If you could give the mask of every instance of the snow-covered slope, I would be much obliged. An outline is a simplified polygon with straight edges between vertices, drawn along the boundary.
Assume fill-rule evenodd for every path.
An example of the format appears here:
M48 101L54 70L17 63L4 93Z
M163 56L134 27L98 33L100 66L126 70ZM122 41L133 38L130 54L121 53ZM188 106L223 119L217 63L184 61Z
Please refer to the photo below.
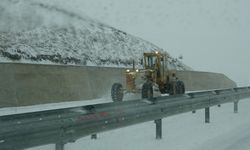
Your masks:
M11 61L12 62L41 63L66 64L88 65L109 66L124 66L131 65L133 60L138 60L138 64L143 52L144 51L162 50L160 48L151 43L109 26L94 20L82 14L78 14L73 11L56 6L49 2L30 1L18 0L3 0L0 5L0 33L0 58L1 62ZM171 58L170 61L179 69L184 69L183 64L176 59Z

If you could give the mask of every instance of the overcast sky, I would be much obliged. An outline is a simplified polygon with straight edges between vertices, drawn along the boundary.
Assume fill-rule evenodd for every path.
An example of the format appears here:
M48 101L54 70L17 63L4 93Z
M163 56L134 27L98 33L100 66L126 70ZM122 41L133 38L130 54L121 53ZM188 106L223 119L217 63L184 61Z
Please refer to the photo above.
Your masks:
M184 62L196 70L224 73L240 85L250 85L250 69L249 64L250 48L250 1L244 0L158 0L87 0L80 2L83 4L76 6L71 0L67 6L70 7L75 7L76 10L80 10L87 15L96 19L149 41L166 50L177 58L181 53L184 57Z

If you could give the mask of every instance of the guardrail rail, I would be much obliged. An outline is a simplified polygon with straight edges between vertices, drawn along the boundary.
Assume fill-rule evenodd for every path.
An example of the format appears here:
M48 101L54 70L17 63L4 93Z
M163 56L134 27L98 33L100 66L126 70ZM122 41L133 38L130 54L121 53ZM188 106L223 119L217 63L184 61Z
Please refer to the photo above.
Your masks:
M62 150L65 143L72 142L82 137L92 135L92 138L96 138L97 133L123 127L140 123L154 120L156 124L156 138L161 140L162 132L162 118L187 112L189 112L205 108L205 122L210 123L210 107L232 102L234 103L234 113L238 112L238 104L239 100L250 97L250 87L242 87L238 88L217 90L213 90L204 92L195 92L182 95L156 97L149 99L142 99L113 103L108 103L75 107L69 108L52 110L28 113L0 116L0 150L16 150L48 144L56 144L56 150Z

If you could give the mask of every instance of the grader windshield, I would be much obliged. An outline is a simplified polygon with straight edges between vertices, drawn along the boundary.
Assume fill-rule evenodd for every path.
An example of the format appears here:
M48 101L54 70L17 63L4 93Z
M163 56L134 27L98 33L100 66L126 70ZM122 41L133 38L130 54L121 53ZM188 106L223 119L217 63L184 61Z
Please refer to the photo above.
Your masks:
M144 54L144 69L149 69L153 70L158 69L162 70L163 67L164 69L165 65L166 57L165 55L160 53L161 52L155 51L157 52L145 53Z
M144 68L147 69L154 69L156 66L158 62L157 59L157 55L154 53L144 53Z

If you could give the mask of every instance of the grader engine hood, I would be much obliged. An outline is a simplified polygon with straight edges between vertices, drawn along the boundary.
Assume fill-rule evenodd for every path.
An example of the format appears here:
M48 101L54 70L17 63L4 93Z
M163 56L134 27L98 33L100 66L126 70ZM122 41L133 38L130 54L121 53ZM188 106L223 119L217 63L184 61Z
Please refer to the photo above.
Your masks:
M142 85L145 81L144 72L145 71L137 69L135 70L127 70L126 73L126 88L127 92L136 92L136 93L140 91Z
M147 81L153 81L155 77L154 74L154 70L150 69L146 69L145 71L144 69L144 80Z

